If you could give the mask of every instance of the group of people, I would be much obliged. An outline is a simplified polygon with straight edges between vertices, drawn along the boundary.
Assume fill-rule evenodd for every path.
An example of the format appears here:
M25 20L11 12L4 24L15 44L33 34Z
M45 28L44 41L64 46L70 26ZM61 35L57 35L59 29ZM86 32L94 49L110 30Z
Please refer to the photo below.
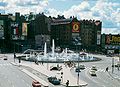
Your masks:
M64 64L66 65L64 66L73 67L75 66L75 63L71 61L66 61Z

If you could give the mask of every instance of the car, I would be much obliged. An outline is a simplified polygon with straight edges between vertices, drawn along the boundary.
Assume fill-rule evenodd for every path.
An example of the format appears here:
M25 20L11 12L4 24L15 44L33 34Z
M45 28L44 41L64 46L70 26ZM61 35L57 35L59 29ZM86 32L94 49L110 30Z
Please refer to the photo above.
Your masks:
M60 85L61 81L62 80L55 78L57 77L48 77L48 81L54 85Z
M4 60L7 60L7 57L4 57Z
M75 72L81 72L80 69L80 67L76 67Z
M79 67L81 70L85 69L85 66L84 65L80 65Z
M96 73L96 71L94 70L90 70L89 72L91 76L97 76Z
M35 80L32 82L32 86L35 87L41 87L41 86L40 82L39 82Z
M49 71L55 70L59 70L59 68L57 67L53 67L49 69L51 70Z
M91 70L93 70L97 71L97 69L95 65L94 64L91 68Z
M62 69L61 65L60 67L52 67L51 66L50 71L55 70L61 71L60 70Z

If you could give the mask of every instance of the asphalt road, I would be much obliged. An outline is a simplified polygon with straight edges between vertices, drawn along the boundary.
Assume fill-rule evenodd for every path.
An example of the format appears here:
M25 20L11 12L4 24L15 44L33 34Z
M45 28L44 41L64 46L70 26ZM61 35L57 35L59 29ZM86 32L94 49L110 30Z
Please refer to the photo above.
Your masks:
M106 57L102 55L97 55L95 56L99 57L103 59L101 61L93 62L83 62L79 64L84 64L86 67L86 69L81 71L80 74L80 79L88 83L87 87L120 87L120 81L116 80L117 79L112 78L108 72L105 72L106 67L112 68L110 67L112 64L112 58L110 57ZM32 80L32 78L31 78L19 70L18 67L11 65L9 62L13 61L13 57L11 61L11 59L6 61L2 59L0 61L0 87L33 87L31 86ZM97 75L97 77L94 77L89 74L89 71L93 64L94 65L98 68L96 69L98 69L96 73ZM77 77L77 72L76 74L74 67L71 71L72 74ZM41 77L45 79L47 77ZM117 60L118 59L115 59L115 63ZM27 69L29 70L31 71L31 69ZM111 73L111 69L109 69L110 71ZM32 71L34 74L35 72ZM18 62L18 60L15 61ZM38 74L37 71L36 74Z
M14 66L8 62L10 61L8 60L3 60L1 57L0 62L0 87L32 87L31 82L32 84L33 79L24 73L20 71L17 67L18 66Z
M81 63L79 64L84 64L86 67L86 69L81 71L80 74L80 79L88 83L88 86L86 87L120 87L120 82L116 79L112 78L108 72L105 72L106 67L110 66L108 67L110 68L112 62L112 58L111 57L107 57L100 55L96 55L101 58L102 58L102 61L92 62L87 62ZM98 75L95 77L90 75L89 71L93 64L94 65L98 68L96 69L98 69L96 73ZM71 71L73 75L75 75L77 78L77 72L76 74L75 69L72 69Z

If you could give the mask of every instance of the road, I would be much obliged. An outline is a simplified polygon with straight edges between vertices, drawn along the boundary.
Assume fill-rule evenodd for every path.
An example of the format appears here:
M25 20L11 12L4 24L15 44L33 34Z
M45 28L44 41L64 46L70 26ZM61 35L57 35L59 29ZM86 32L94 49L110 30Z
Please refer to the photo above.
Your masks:
M80 74L80 79L86 82L87 83L88 83L87 87L120 87L120 81L119 81L116 79L110 76L111 75L107 72L105 72L106 67L110 66L109 67L110 73L111 71L111 67L110 67L112 64L112 57L108 57L101 55L95 55L93 56L99 57L103 60L99 61L93 62L83 62L79 64L84 64L86 67L86 69L81 71ZM32 78L31 78L27 75L20 71L18 67L16 66L11 65L10 62L13 62L13 57L10 58L10 59L6 61L2 59L0 59L0 87L32 87L31 84L33 80ZM96 69L98 69L96 73L97 75L97 77L94 77L89 74L89 71L93 64L94 65L98 68ZM31 68L23 67L24 68L28 70L29 71L30 71L38 76L40 73L37 72L30 69ZM75 68L73 68L72 67L71 72L77 79L77 73L75 72ZM39 77L47 81L47 77L43 76L45 75L39 75L43 77ZM117 60L118 59L115 59L115 63ZM53 87L52 85L49 86ZM18 62L18 60L15 61ZM62 87L61 85L60 87Z
M106 67L110 66L108 67L111 68L110 65L111 67L112 60L111 62L112 58L110 57L106 57L102 55L95 55L98 57L102 58L102 61L92 62L87 62L81 63L79 64L83 64L87 67L86 68L85 70L81 70L80 75L80 79L88 83L88 86L86 87L120 87L120 84L118 80L113 78L114 77L111 77L109 73L105 71ZM96 73L98 75L95 77L91 76L89 73L89 71L93 64L94 65L98 68L96 69L98 69ZM73 75L75 75L77 78L77 72L76 74L74 67L71 71Z
M8 61L10 60L3 60L3 58L0 58L0 87L32 87L31 82L32 84L33 79L29 77L29 76L22 72L16 67L18 66L14 66Z
M32 84L33 79L31 78L26 74L21 71L21 69L24 69L35 75L40 78L49 83L49 87L66 87L62 85L60 85L56 86L50 83L47 78L48 78L47 76L29 67L21 66L20 67L12 65L11 62L14 62L13 55L14 54L7 54L4 56L7 56L8 58L8 60L3 60L3 58L4 54L3 56L1 53L0 58L0 66L4 66L2 67L0 67L0 73L2 73L1 78L7 78L3 80L5 81L2 81L2 85L1 83L0 87L32 87L31 82ZM32 62L22 61L22 63L30 63ZM19 62L18 59L15 59L16 64L17 63ZM0 79L0 81L2 80L4 79ZM7 85L6 83L7 80Z

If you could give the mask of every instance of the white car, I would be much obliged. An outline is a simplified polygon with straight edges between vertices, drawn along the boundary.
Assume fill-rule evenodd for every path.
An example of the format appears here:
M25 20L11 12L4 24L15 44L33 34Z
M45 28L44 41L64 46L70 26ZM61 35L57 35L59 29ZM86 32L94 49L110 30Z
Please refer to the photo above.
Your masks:
M81 68L79 69L85 69L85 66L83 65L78 66Z
M91 68L91 70L93 70L97 71L97 69L95 65L94 64Z
M89 72L91 76L97 76L96 73L96 71L94 70L90 70Z

